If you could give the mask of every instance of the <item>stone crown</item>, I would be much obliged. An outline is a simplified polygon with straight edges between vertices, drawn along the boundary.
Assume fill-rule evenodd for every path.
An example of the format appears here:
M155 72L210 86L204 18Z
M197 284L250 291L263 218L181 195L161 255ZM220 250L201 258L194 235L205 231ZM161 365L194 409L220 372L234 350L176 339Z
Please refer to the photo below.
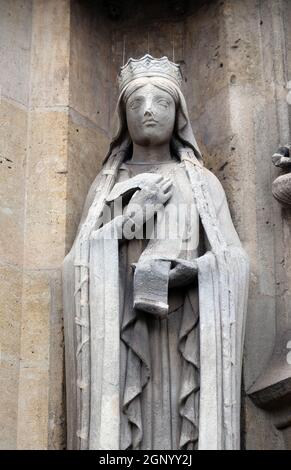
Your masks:
M147 54L142 57L143 58L137 59L130 58L125 65L121 67L118 79L120 91L121 91L127 86L129 82L137 78L144 77L150 77L157 76L161 77L166 78L174 83L181 88L182 81L182 77L181 70L179 64L173 63L165 56L159 59L155 58L148 54Z

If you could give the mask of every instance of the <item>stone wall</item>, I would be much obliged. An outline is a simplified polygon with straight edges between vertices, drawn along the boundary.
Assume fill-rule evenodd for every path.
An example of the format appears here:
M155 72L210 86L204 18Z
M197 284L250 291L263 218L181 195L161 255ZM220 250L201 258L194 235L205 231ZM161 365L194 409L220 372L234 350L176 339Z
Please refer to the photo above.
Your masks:
M0 213L1 234L0 255L0 321L1 361L0 448L63 448L65 444L65 422L61 278L61 261L73 242L85 197L107 151L114 108L117 96L116 75L120 66L131 56L138 57L147 52L157 56L165 55L181 64L184 77L184 89L195 134L204 154L206 165L214 171L225 188L235 225L250 257L252 270L245 353L242 446L248 448L291 448L289 401L277 402L276 392L291 376L286 359L286 346L290 333L290 216L271 196L271 183L278 172L272 168L270 157L280 143L288 142L290 130L286 85L291 73L291 37L290 33L291 5L288 0L261 0L189 1L186 9L182 1L119 2L119 10L110 10L110 3L85 0L0 0L0 64L1 68L0 139ZM261 390L265 390L275 399L262 405Z
M0 381L1 392L0 423L1 448L15 448L17 440L17 427L20 349L21 321L22 311L22 277L23 255L24 221L24 205L26 174L25 169L28 123L29 89L30 66L32 2L10 1L0 2L0 57L1 79L0 124L0 222L1 232L0 255L0 336L1 358Z

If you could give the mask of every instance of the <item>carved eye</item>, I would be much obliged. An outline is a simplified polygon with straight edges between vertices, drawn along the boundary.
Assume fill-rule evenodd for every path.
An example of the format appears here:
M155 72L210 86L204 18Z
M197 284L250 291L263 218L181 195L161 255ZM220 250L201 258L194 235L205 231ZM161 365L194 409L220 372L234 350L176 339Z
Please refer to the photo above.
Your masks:
M140 107L141 101L138 99L133 100L132 103L131 101L129 105L130 109L136 109Z
M159 99L158 101L158 105L159 105L164 108L168 108L169 104L169 102L165 99Z

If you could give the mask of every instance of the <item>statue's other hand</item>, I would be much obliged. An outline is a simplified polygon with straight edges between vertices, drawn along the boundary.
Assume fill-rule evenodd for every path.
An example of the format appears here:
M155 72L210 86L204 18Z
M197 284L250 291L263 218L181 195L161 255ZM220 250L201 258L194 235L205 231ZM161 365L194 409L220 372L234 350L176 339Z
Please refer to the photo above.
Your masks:
M162 183L164 179L161 175L153 173L141 173L129 179L115 184L113 188L106 199L107 202L111 202L121 197L125 198L129 195L132 195L135 191L145 189L149 191L157 189Z
M146 184L140 191L135 192L130 201L130 203L141 204L141 206L148 205L157 205L161 204L164 205L172 195L172 182L170 178L166 178L160 177L159 181L151 181Z
M182 259L168 259L164 258L163 260L171 261L171 267L169 277L169 287L176 287L185 286L191 284L195 279L197 275L198 268L196 260L190 261Z
M154 216L164 205L168 201L172 194L172 184L171 180L163 178L156 183L153 182L142 189L135 192L130 201L125 211L124 215L132 220L138 228L140 227Z

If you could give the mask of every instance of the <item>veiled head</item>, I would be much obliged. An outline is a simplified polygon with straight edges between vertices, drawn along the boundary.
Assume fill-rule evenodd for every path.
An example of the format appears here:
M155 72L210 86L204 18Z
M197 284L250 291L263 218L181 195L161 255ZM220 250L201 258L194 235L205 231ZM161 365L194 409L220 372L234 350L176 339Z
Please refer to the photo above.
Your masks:
M186 104L180 85L173 80L161 75L152 73L151 76L144 76L128 80L121 90L118 100L115 117L115 129L105 163L109 157L117 152L123 152L129 159L132 147L132 142L141 146L160 145L170 141L171 153L180 159L182 151L190 152L193 158L203 160L193 133Z

